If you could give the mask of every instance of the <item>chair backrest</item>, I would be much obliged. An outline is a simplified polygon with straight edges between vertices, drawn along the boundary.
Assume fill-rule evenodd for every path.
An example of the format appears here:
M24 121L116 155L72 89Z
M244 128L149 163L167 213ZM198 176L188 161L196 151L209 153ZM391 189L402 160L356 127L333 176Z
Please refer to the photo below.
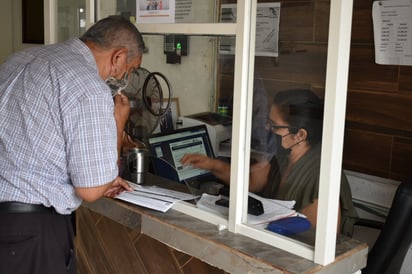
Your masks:
M384 225L373 247L368 255L367 263L367 267L362 270L362 274L373 274L377 273L382 274L392 274L399 273L403 263L406 254L412 242L412 179L401 183L396 192L390 209Z

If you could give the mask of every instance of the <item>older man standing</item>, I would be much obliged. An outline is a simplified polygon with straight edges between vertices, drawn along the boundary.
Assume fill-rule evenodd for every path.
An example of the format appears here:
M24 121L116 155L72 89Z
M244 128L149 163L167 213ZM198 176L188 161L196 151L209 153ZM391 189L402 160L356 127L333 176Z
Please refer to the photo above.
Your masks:
M114 97L105 80L110 80L112 86L123 85L129 71L140 66L144 45L141 35L134 25L120 16L111 16L96 23L81 37L57 44L31 48L11 56L0 68L0 253L0 273L77 273L73 245L73 230L70 215L83 201L92 202L104 196L112 197L124 190L130 190L129 184L119 177L117 164L122 133L129 114L129 103L126 97L119 93Z

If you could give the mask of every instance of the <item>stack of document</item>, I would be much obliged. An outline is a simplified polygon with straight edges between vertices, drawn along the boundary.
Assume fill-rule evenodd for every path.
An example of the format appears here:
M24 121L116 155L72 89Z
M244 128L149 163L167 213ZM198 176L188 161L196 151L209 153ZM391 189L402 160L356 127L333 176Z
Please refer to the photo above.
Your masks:
M135 191L126 191L119 194L116 198L133 204L163 212L165 212L171 208L176 202L196 199L200 198L191 194L172 190L156 186L147 186L130 183L134 190ZM299 215L294 209L295 201L288 201L263 198L253 193L249 193L248 195L261 201L264 209L264 213L258 216L248 214L247 223L251 225L260 226L266 226L269 222L283 218ZM227 219L229 210L227 207L216 205L215 202L224 196L218 195L211 195L204 193L202 195L197 203L198 208L215 214Z
M171 208L176 202L184 200L192 200L197 197L195 197L191 194L181 192L159 187L155 186L148 186L138 185L131 183L130 184L134 189L134 191L124 191L115 198L144 207L160 211L165 212Z
M253 193L249 193L249 197L250 196L259 200L262 202L264 210L264 214L257 216L248 214L247 219L247 223L251 225L264 226L268 223L272 221L287 217L296 216L297 212L293 208L295 204L295 201L288 201L264 198L257 195ZM201 197L197 204L197 207L209 212L214 213L222 217L227 218L228 216L228 208L221 206L215 204L216 201L222 198L221 194L217 196L204 193Z

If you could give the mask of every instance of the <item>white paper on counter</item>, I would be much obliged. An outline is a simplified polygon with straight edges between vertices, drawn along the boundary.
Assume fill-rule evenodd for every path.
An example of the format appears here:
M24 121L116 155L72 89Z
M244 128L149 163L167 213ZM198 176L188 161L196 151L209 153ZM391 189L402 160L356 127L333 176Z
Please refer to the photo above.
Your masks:
M264 210L264 214L257 216L248 214L247 223L253 225L257 225L266 224L272 221L287 217L294 216L298 215L293 208L295 204L295 201L286 201L273 199L269 199L263 198L253 193L249 193L249 197L250 196L259 200L262 202ZM220 195L211 195L204 193L201 197L197 204L197 207L206 211L214 213L222 217L227 218L228 216L228 208L221 206L215 204L216 201L223 197Z
M131 203L144 207L160 211L165 212L171 208L176 202L184 200L191 200L195 198L192 194L185 193L155 186L144 186L135 184L128 182L134 189L134 191L125 191L116 196L116 199L118 199Z

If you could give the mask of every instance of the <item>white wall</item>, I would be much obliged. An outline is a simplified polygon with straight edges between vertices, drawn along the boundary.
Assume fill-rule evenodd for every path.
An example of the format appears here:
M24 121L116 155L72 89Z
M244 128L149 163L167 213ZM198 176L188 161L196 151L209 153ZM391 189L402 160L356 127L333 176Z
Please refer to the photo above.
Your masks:
M189 46L188 51L188 56L181 56L181 64L166 64L166 56L163 52L163 36L149 36L145 38L145 42L149 49L149 52L143 56L142 66L151 71L158 71L165 75L169 80L173 89L173 97L178 97L179 102L180 114L182 116L208 111L213 111L216 99L216 69L217 37L195 36L190 36L188 39ZM214 21L217 13L216 8L218 1L197 1L191 8L190 12L186 11L184 16L176 19L176 23L208 23Z
M181 116L212 110L215 93L215 58L215 52L216 38L208 37L189 37L189 51L188 56L181 56L181 64L166 64L166 56L163 52L163 36L151 36L145 38L145 42L148 48L148 52L143 55L142 66L152 72L156 71L164 74L171 84L173 91L173 97L178 97Z

